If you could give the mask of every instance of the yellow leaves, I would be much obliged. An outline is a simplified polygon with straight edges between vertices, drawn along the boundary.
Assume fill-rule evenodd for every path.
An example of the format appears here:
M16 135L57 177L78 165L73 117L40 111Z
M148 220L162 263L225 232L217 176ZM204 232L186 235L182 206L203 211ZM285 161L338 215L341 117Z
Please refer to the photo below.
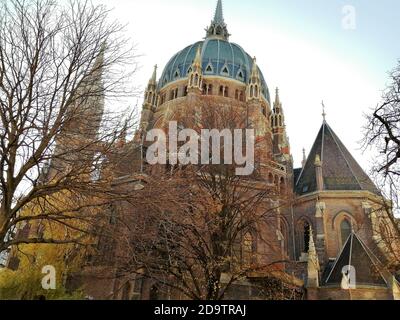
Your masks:
M68 294L65 285L65 276L67 272L79 270L82 260L79 253L76 258L69 262L68 268L64 261L65 257L74 249L72 245L58 245L36 244L34 245L21 245L17 254L20 261L19 267L17 271L12 271L8 269L4 269L0 270L0 299L36 299L41 296L47 299L65 299L74 294ZM54 267L56 279L56 290L44 290L42 287L42 281L46 274L42 273L44 267L49 266ZM76 299L82 293L78 292Z

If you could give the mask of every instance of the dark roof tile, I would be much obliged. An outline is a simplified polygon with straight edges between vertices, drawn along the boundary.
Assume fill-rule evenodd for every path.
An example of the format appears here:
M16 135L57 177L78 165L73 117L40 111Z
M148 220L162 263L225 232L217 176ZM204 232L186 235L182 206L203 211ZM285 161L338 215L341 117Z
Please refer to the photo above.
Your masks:
M344 145L327 123L324 121L312 148L305 165L301 173L295 181L295 190L297 194L301 195L317 191L315 167L314 163L317 155L319 155L322 162L322 170L324 185L324 190L367 190L379 195L379 191L371 180Z

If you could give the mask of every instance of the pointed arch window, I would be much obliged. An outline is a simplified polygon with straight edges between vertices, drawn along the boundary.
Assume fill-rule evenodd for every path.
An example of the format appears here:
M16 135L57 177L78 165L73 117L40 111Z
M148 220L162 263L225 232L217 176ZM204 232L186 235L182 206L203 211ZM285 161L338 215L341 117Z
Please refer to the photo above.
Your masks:
M191 73L193 71L192 67L189 67L188 72L187 70L187 74Z
M221 72L222 76L223 75L229 76L230 75L229 70L227 65L225 64L222 69Z
M343 219L343 220L340 225L341 240L342 246L342 248L345 244L348 238L352 232L352 226L350 222L346 219Z
M214 71L214 69L211 62L210 61L206 67L205 72L208 73L213 73Z
M304 254L307 254L309 250L310 238L310 223L304 218L297 223L296 232L297 236L297 246L298 250L296 250L299 258L301 259L304 258Z
M238 77L236 78L242 81L244 80L244 74L242 70L240 69L238 72L236 77Z
M310 226L308 222L306 222L304 223L303 232L303 242L304 240L303 247L303 252L304 252L308 253L309 249L310 239Z
M174 74L174 79L176 79L180 78L180 73L179 69L177 69Z

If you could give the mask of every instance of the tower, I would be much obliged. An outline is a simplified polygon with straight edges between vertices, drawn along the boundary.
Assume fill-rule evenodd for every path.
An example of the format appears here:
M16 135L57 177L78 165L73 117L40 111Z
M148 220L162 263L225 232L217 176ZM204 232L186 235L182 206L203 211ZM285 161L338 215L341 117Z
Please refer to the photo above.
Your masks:
M257 64L256 57L254 57L253 60L253 64L250 79L247 88L247 101L261 101L261 82L260 75Z
M149 81L146 89L145 94L142 112L141 123L140 128L144 131L146 130L153 118L154 112L156 108L158 102L157 89L157 65L155 65L154 70L152 76Z
M65 113L65 119L55 142L55 149L52 155L51 161L43 171L41 179L50 180L57 177L60 172L63 176L66 170L68 170L81 161L82 165L91 166L95 156L97 146L95 142L98 137L100 127L104 112L105 99L104 94L105 89L102 77L104 72L106 44L103 44L100 51L88 73L84 75L71 103Z
M276 88L276 92L275 99L272 112L270 117L270 121L272 130L273 138L273 151L276 156L283 156L286 161L288 161L290 157L290 148L286 132L285 123L285 118L279 94L279 90L280 89Z

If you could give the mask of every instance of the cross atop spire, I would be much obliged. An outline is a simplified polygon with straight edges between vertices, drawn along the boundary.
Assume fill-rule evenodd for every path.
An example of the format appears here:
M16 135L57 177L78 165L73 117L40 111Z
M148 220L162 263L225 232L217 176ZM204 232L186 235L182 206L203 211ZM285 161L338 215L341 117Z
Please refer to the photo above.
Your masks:
M322 115L323 117L323 121L326 122L326 115L327 115L325 111L325 105L323 100L322 102L322 107L323 111Z
M211 25L205 30L207 31L206 38L216 38L228 41L230 35L227 29L227 26L224 21L223 12L222 0L218 0L214 16L214 18L211 23Z

